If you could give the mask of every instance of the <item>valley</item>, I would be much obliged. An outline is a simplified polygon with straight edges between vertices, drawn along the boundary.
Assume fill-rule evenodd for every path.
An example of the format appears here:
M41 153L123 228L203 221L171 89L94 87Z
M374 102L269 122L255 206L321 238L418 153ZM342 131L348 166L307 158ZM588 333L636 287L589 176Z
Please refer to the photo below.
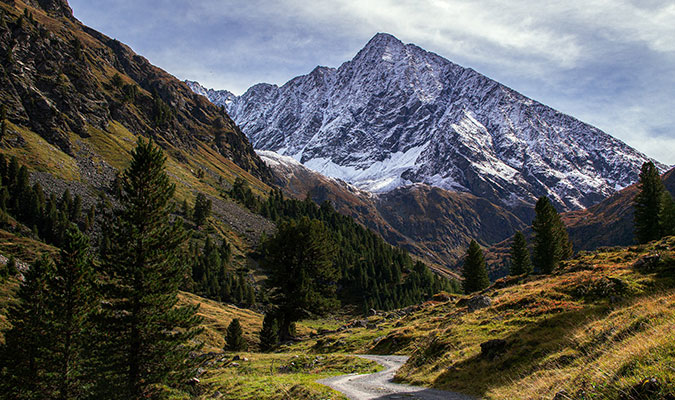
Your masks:
M350 59L335 68L321 66L282 85L259 83L239 95L173 76L124 43L78 21L68 0L0 0L0 399L340 400L349 399L566 399L675 400L675 171L601 130L532 99L476 71L386 33L377 33Z

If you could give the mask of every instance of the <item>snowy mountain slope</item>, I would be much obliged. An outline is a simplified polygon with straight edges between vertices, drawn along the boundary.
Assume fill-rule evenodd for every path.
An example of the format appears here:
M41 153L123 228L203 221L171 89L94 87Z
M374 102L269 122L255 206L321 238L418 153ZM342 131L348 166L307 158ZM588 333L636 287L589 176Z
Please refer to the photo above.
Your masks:
M219 106L228 107L235 100L237 96L230 92L226 90L221 90L207 89L202 86L197 82L186 80L185 83L196 93L203 96L208 98L211 102Z
M525 217L538 196L547 195L563 210L580 209L591 205L636 181L640 165L649 158L622 142L587 124L528 98L495 81L411 44L405 45L389 34L377 34L354 58L337 68L317 67L307 75L297 77L282 86L259 83L237 98L228 92L205 91L210 100L226 107L228 112L250 139L256 149L272 150L294 158L306 166L325 175L342 179L366 190L380 193L413 183L424 183L449 190L469 192L515 210ZM193 90L204 90L198 84L192 83Z

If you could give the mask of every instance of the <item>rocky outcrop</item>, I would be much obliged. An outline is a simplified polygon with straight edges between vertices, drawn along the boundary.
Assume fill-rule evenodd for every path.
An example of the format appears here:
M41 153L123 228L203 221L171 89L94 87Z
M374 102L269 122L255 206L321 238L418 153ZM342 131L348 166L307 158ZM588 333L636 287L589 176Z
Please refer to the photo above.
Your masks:
M26 4L34 7L38 7L44 10L51 15L59 17L73 18L73 12L71 8L66 0L25 0Z

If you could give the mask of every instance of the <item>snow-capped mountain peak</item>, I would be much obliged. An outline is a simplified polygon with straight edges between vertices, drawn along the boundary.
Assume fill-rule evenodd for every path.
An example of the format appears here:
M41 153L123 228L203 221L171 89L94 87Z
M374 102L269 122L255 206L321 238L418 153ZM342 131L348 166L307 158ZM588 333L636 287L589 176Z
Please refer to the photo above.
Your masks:
M258 84L237 98L228 92L204 91L211 101L225 106L232 117L249 137L256 149L271 150L294 158L306 166L326 175L339 178L371 192L385 192L400 186L420 182L447 189L469 192L506 206L529 208L539 196L547 195L564 210L586 207L633 183L646 156L596 128L530 99L495 81L411 44L404 44L392 35L379 33L351 60L337 68L317 67L311 73L294 78L282 86Z

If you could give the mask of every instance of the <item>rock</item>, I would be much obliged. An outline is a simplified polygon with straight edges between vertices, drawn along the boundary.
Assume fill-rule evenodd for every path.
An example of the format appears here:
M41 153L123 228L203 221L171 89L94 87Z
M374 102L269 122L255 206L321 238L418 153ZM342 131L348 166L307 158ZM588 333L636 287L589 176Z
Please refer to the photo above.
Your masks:
M508 345L506 341L502 339L493 339L488 341L481 344L481 357L490 359L494 359L505 352L507 349Z
M488 296L482 295L478 295L469 299L466 304L469 312L472 312L479 309L490 307L492 304L492 300Z
M232 359L232 360L236 361L240 360L240 356L239 355L235 355Z
M363 327L363 328L367 327L368 323L367 320L356 320L352 325L352 327Z
M218 399L222 397L224 395L219 391L217 391L215 392L211 395L212 400L213 399Z
M378 314L377 310L373 309L370 309L369 312L370 315L373 316L377 316Z
M229 365L231 366L234 367L239 367L240 365L239 363L233 362Z

